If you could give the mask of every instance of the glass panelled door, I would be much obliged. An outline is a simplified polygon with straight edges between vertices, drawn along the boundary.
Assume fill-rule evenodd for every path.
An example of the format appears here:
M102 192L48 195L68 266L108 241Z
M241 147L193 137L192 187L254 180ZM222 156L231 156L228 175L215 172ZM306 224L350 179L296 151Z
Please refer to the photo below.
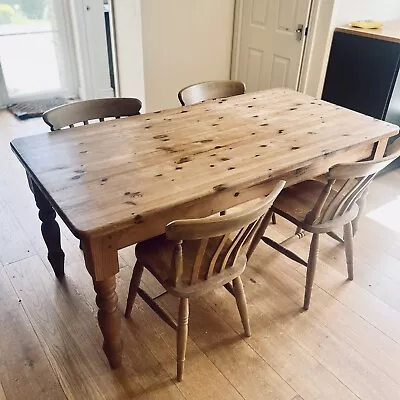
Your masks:
M71 41L67 38L72 36L68 31L70 24L69 11L65 0L0 0L0 101L4 104L19 100L41 98L58 95L69 96L76 96L77 88L75 67L72 63Z

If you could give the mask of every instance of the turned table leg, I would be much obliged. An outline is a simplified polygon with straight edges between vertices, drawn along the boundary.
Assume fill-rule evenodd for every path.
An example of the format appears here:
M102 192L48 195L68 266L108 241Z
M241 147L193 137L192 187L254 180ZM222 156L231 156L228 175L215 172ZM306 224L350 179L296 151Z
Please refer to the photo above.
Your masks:
M102 281L93 281L96 294L96 303L99 308L98 313L98 321L104 340L103 345L103 349L108 359L111 368L115 369L121 366L122 347L121 334L121 315L117 311L118 297L115 291L116 285L116 280L115 275Z
M28 175L28 183L34 195L35 201L39 211L39 218L42 222L41 229L42 235L48 250L48 259L52 267L57 278L64 278L64 265L65 255L61 247L61 235L59 226L55 219L56 217L56 213L48 201L37 186Z
M98 321L103 337L103 349L108 359L111 368L115 369L121 366L122 349L121 330L121 313L117 311L118 301L118 297L115 291L116 287L116 275L119 270L118 253L115 246L112 243L112 235L105 235L107 236L83 237L81 242L85 259L86 268L92 277L94 289L96 293L96 303L98 307Z

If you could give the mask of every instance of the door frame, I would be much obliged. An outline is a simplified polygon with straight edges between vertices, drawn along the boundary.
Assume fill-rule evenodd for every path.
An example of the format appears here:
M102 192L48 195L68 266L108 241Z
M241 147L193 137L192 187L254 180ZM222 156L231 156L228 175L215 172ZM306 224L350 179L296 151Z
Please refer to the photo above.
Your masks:
M70 0L72 24L74 43L74 56L77 62L78 80L79 84L78 91L79 98L83 100L110 97L115 97L110 81L104 13L104 2L99 0Z
M335 0L313 0L309 22L309 30L303 58L303 62L301 70L299 91L319 98L321 97L333 34L334 27L332 24L334 13Z
M307 36L304 37L305 42L298 81L297 90L313 96L320 96L322 91L323 78L326 67L331 38L331 24L335 0L311 0ZM232 48L231 71L231 79L237 79L238 75L239 61L240 52L239 50L242 27L242 22L243 8L245 0L235 0L234 30Z
M14 102L25 101L48 98L54 96L73 97L77 97L78 91L78 86L77 67L74 61L74 44L72 38L73 33L71 27L71 11L68 2L60 0L54 0L54 6L56 18L57 29L59 34L59 39L64 51L64 59L62 60L65 65L64 70L69 72L61 77L61 81L65 88L64 90L51 91L47 92L40 92L35 94L18 96L10 98L8 92L6 83L1 64L0 61L0 108Z

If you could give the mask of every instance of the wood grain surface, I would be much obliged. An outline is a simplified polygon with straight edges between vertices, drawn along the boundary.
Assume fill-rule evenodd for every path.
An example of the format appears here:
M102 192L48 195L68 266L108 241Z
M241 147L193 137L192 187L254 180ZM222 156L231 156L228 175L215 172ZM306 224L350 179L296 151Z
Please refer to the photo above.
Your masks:
M16 139L12 143L13 150L72 231L79 237L121 232L128 227L132 243L162 232L166 222L178 217L203 216L247 200L240 195L242 190L283 177L291 183L307 178L307 174L316 175L327 170L332 163L364 157L371 153L372 144L397 133L398 127L289 90L277 89L198 104L69 130ZM345 152L351 153L343 160L334 156ZM118 247L130 245L122 240ZM253 192L250 197L257 197L260 193Z

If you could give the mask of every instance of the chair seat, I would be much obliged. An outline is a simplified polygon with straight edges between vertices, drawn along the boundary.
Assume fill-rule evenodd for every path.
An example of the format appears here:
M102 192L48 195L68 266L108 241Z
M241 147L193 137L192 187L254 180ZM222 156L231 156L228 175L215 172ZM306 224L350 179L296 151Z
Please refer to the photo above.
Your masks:
M306 216L313 208L317 200L326 184L318 180L308 180L286 188L283 190L275 201L272 210L295 224L300 224L304 223ZM338 191L332 189L328 198L325 203L327 206L336 195ZM326 211L323 208L321 215Z
M246 265L247 259L245 253L238 258L233 267L228 264L225 273L215 274L204 280L207 274L209 265L220 242L221 238L210 238L200 268L198 283L188 285L191 279L189 275L190 268L184 267L194 264L200 241L184 241L182 247L184 264L183 269L184 273L181 279L182 283L178 286L173 286L169 281L169 275L175 246L175 242L167 239L164 234L140 243L136 247L136 255L138 262L144 265L171 294L180 297L191 297L192 295L205 293L232 281L236 277L242 273ZM232 239L228 239L225 244L215 264L214 271L219 271L229 248L232 243Z

